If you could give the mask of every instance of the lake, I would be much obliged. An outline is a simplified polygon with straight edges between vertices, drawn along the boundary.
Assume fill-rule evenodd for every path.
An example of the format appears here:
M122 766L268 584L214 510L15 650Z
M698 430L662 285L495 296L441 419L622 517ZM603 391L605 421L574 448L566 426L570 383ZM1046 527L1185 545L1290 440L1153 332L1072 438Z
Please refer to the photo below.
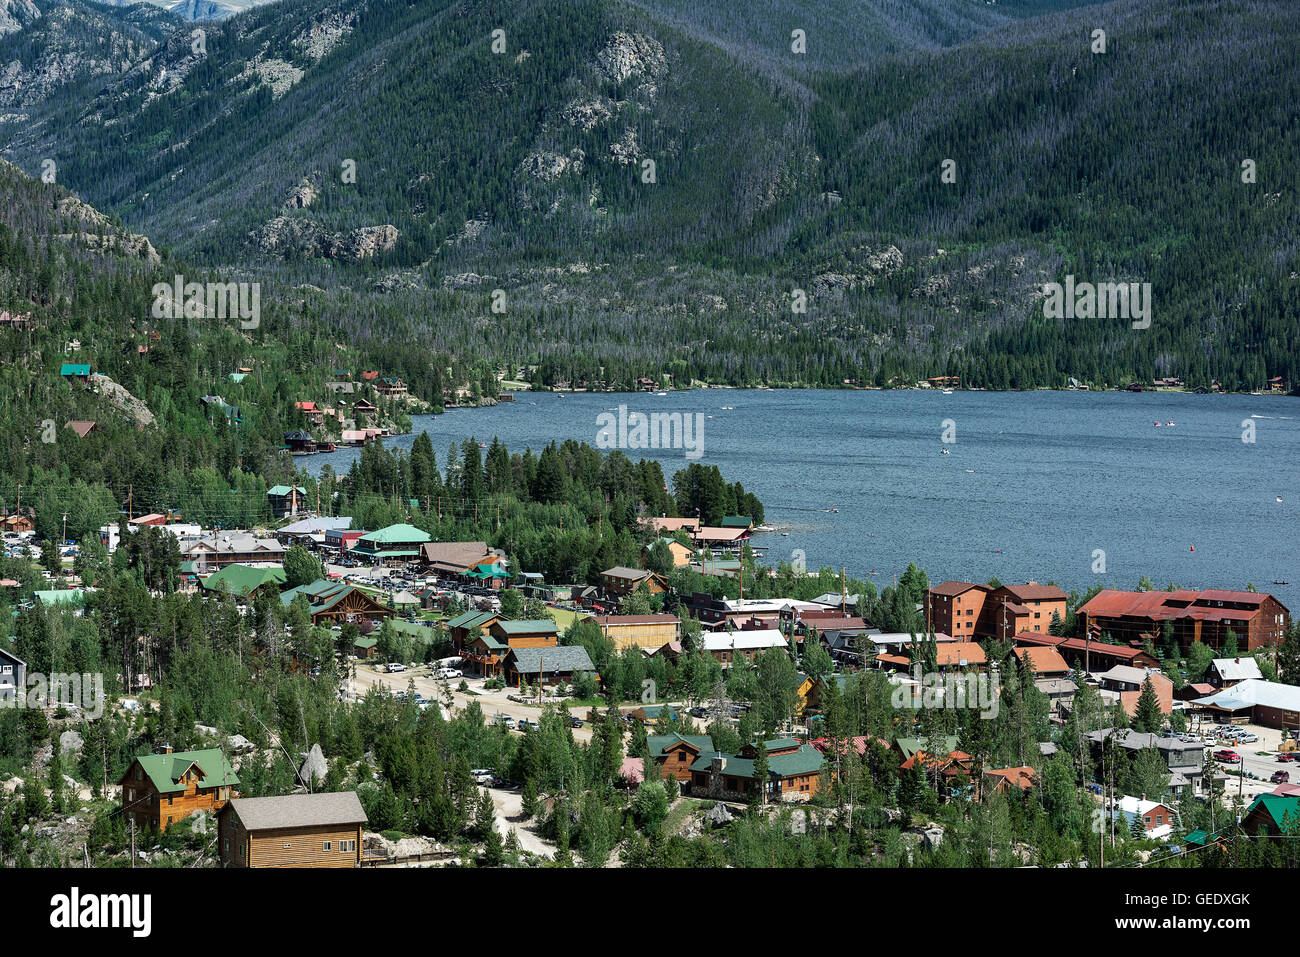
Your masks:
M708 389L657 396L648 394L518 393L515 402L415 418L414 432L427 431L442 464L450 441L502 439L512 452L570 438L596 445L601 413L626 405L628 413L674 412L703 415L699 462L718 465L729 482L740 481L765 504L767 522L785 531L755 535L770 564L802 557L811 570L826 564L885 586L913 560L936 582L948 579L1054 582L1081 592L1100 580L1110 587L1133 588L1144 574L1158 586L1244 588L1248 582L1277 596L1294 611L1300 607L1300 548L1295 531L1300 508L1300 399L1276 396L1106 392L797 391ZM631 458L657 458L668 477L689 462L683 450L625 450ZM348 449L301 460L314 474L327 464L344 473L360 450ZM410 449L413 435L385 439L386 446Z

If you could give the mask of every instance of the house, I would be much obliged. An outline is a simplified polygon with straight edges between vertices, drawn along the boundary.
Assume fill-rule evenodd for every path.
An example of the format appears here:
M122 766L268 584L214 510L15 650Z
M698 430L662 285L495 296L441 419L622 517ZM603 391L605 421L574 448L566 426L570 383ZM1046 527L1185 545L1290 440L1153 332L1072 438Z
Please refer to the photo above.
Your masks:
M378 414L378 408L364 399L359 399L353 404L352 408L354 415L361 416L372 417Z
M1140 645L1145 641L1159 641L1166 622L1170 625L1174 639L1185 652L1198 640L1215 650L1226 646L1229 631L1234 634L1244 651L1251 652L1261 647L1269 647L1282 642L1290 625L1289 610L1271 595L1246 591L1214 590L1187 590L1132 592L1107 589L1100 592L1079 609L1076 614L1081 627L1087 631Z
M688 567L698 554L694 548L681 542L674 538L658 538L642 548L642 561L647 563L652 546L662 542L668 549L672 557L674 568Z
M1227 688L1246 680L1262 680L1263 676L1255 657L1237 657L1232 659L1214 659L1206 673L1206 680L1217 689Z
M228 423L238 423L243 422L239 407L229 404L220 395L205 395L200 398L200 402L208 411L215 411L224 415Z
M355 394L355 384L349 381L329 381L324 384L324 388L335 394L350 395Z
M1248 835L1269 837L1300 834L1300 797L1268 794L1256 797L1249 806L1242 821L1242 828Z
M458 652L462 652L474 638L488 633L488 628L493 624L501 620L499 615L491 612L469 611L449 620L446 625L455 648Z
M368 660L372 659L376 651L378 638L369 636L355 638L353 645L352 654L357 658L363 660Z
M368 820L355 791L333 793L295 794L279 797L233 798L218 813L218 839L223 867L276 868L360 867L362 830Z
M310 433L302 429L299 429L284 433L284 445L292 453L304 453L314 451L316 447L316 442Z
M392 396L406 394L408 390L398 377L384 377L373 382L374 389L378 394Z
M631 647L657 649L677 639L681 620L673 614L652 614L648 615L614 615L596 616L594 620L606 637L613 641L616 652Z
M6 515L0 522L0 527L5 532L29 533L34 531L35 512L31 508L17 509L14 513Z
M65 423L65 428L71 428L80 438L84 438L97 427L96 422L87 420L71 420Z
M788 649L787 639L779 630L771 629L715 633L702 635L701 642L703 650L724 666L728 667L735 661L752 662L755 657L765 651L772 648Z
M1197 742L1189 742L1173 737L1164 737L1150 733L1138 732L1130 728L1120 729L1107 728L1087 733L1088 741L1095 761L1099 766L1102 744L1113 735L1116 744L1134 756L1143 749L1154 748L1164 760L1171 773L1170 789L1176 794L1184 787L1190 786L1195 794L1201 789L1204 752L1204 745Z
M953 642L935 642L935 664L940 673L952 670L973 670L982 672L987 666L987 657L982 647L973 641L957 641ZM915 646L910 646L906 653L881 653L876 656L876 667L910 670L915 659Z
M1206 697L1193 700L1194 704L1224 718L1247 718L1252 723L1274 728L1300 729L1300 687L1257 679L1246 679Z
M87 364L79 364L65 363L61 365L60 375L70 381L74 379L84 382L88 381L91 374L91 367Z
M313 625L343 621L370 620L384 620L392 617L394 611L361 589L339 582L333 582L319 579L315 582L284 591L280 597L282 605L287 609L299 595L306 597L309 605L309 613Z
M698 548L702 549L735 548L744 539L748 537L748 528L732 528L701 526L692 533L692 542Z
M1136 797L1124 796L1117 801L1112 812L1118 822L1122 818L1124 823L1131 827L1133 820L1141 820L1146 837L1160 839L1169 836L1175 828L1178 822L1177 813L1165 804Z
M1158 670L1117 665L1099 676L1100 688L1103 700L1117 700L1131 717L1136 715L1138 702L1144 683L1149 679L1156 694L1162 714L1168 715L1172 712L1173 692L1172 682Z
M541 647L556 647L558 643L558 627L552 619L512 620L498 620L488 625L487 633L512 648Z
M927 629L940 630L958 637L1010 638L1022 632L1047 634L1054 614L1064 621L1067 612L1068 596L1059 587L1031 582L1020 585L1003 585L996 588L967 582L948 581L927 590L922 603Z
M341 558L343 553L349 551L361 537L368 533L364 529L326 529L322 546L325 550L337 553Z
M300 412L315 425L321 425L325 413L323 409L317 406L316 401L298 401L294 404L296 410Z
M306 494L306 488L295 486L277 485L268 490L267 495L272 513L277 517L285 517L296 516L300 507L304 507Z
M1016 656L1020 658L1034 678L1067 678L1072 672L1070 666L1055 648L1048 646L1040 647L1024 647L1013 649Z
M728 800L745 801L764 791L767 802L805 801L813 797L819 789L821 772L825 759L821 752L794 739L773 739L762 743L767 755L768 776L766 781L760 781L754 772L758 749L755 745L746 745L735 755L726 755L717 751L707 751L699 756L691 766L690 790L691 796Z
M617 599L634 593L644 584L652 594L663 594L669 590L668 582L660 575L648 570L631 568L623 566L616 566L601 572L600 578L606 598Z
M719 520L719 527L730 529L741 529L748 531L753 528L753 520L750 516L734 515L728 515Z
M689 534L700 529L701 521L697 518L682 518L650 517L645 520L652 531L660 535L670 535L680 530L686 530Z
M4 648L0 647L0 701L12 700L23 694L26 689L25 662L9 651Z
M217 812L231 799L238 796L239 781L225 755L218 749L178 752L165 748L164 752L136 757L119 781L121 788L122 811L127 821L134 823L137 829L148 828L164 831L172 824L196 812Z
M278 597L281 587L287 582L283 567L255 567L236 563L225 566L205 579L200 580L199 585L203 592L210 595L220 595L227 592L239 599L246 601L261 593L270 594Z
M511 648L506 657L504 669L509 685L519 685L522 678L532 685L562 682L570 685L578 673L596 674L596 670L585 648L579 645L575 646L543 647L535 646Z
M842 694L846 689L849 676L846 672L813 678L807 675L800 675L800 683L796 691L797 699L796 714L804 716L820 713L822 709L822 702L830 684L834 683Z
M983 793L1005 793L1022 794L1032 788L1035 783L1035 774L1033 768L1028 766L985 770L983 774Z
M364 556L377 563L403 562L421 556L421 546L431 540L429 534L408 524L398 523L361 536L356 541L351 550L354 555Z

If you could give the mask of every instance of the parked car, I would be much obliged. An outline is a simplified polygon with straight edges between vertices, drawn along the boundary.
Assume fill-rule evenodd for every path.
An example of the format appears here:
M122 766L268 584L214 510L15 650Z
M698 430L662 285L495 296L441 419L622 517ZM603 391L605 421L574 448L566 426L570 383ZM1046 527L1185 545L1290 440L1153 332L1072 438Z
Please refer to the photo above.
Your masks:
M386 673L397 673L406 671L406 666L403 664L395 662L391 662L386 665Z
M1257 735L1249 732L1245 732L1238 735L1236 739L1239 743L1256 743L1259 739Z
M450 679L463 677L462 672L453 668L445 667L436 669L435 676L440 679Z
M481 786L491 786L496 779L495 773L489 769L475 769L470 772L476 783Z
M584 723L582 719L575 717L570 717L569 721L570 727L575 728L580 728L584 726Z
M1241 757L1234 751L1226 749L1222 749L1214 753L1213 757L1219 761L1229 763L1237 763L1241 761Z
M494 724L502 726L508 729L512 728L514 725L514 719L507 715L498 713L494 717Z
M1270 776L1270 783L1279 784L1289 783L1289 772L1286 770L1277 770Z
M705 708L697 706L690 709L688 713L693 717L698 718L702 718L706 716L707 712Z
M525 718L519 718L516 725L518 730L522 732L531 729L536 730L540 727L538 722Z
M1295 761L1298 756L1293 752L1291 753L1279 753L1276 758L1277 761L1285 763Z

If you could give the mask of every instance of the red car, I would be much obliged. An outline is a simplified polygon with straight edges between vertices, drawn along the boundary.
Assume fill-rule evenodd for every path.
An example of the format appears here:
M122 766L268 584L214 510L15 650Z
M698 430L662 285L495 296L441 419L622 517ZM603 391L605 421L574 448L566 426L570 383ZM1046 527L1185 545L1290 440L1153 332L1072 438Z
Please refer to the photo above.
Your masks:
M1279 753L1276 760L1279 762L1291 762L1296 759L1296 755L1293 753Z
M1240 756L1235 752L1230 750L1224 749L1214 753L1213 757L1219 761L1229 763L1236 763L1242 760Z

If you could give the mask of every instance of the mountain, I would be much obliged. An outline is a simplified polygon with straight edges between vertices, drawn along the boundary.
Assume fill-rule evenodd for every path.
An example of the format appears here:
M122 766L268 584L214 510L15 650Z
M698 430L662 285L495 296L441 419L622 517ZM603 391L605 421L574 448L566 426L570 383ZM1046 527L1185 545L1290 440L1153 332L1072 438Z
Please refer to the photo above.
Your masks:
M137 7L146 5L165 10L187 21L211 21L222 20L258 6L274 2L276 0L106 0L106 5L120 7Z
M1283 0L1126 0L1100 5L1028 0L1017 3L768 0L746 17L675 0L492 3L481 0L314 0L258 8L208 28L202 56L182 29L93 96L66 97L23 128L8 127L7 151L30 169L53 156L62 179L190 261L244 270L304 289L305 309L363 343L420 340L467 359L531 368L538 381L612 385L666 370L678 381L832 385L947 373L990 387L1061 385L1072 375L1096 385L1174 374L1196 384L1258 388L1269 374L1295 378L1295 203L1285 173L1299 135L1285 113L1300 84L1292 56L1299 26ZM1140 334L1127 323L1046 318L1042 284L1065 277L1152 283L1155 322ZM1109 33L1106 53L1090 49L1098 23ZM805 29L807 53L791 51L791 30ZM1254 160L1259 182L1240 182L1244 159Z

